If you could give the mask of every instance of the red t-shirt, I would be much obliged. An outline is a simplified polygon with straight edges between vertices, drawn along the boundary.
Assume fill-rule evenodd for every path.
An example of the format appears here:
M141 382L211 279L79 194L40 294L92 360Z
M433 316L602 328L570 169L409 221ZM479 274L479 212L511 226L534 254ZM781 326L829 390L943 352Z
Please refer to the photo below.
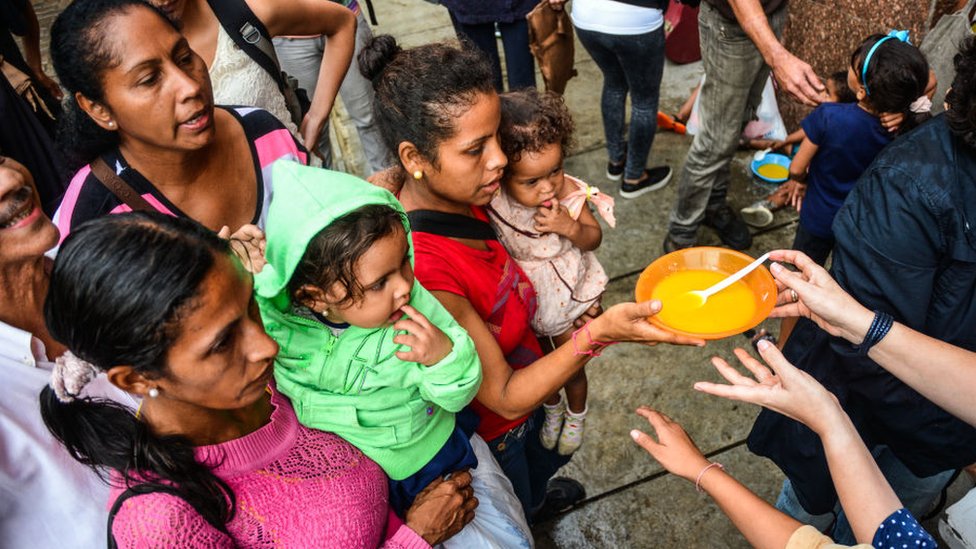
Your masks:
M415 273L418 281L429 291L446 291L466 298L484 321L513 369L519 369L538 360L543 354L530 322L535 313L536 295L529 279L500 243L486 240L489 250L478 250L444 236L414 231L412 235L415 253ZM488 442L526 421L527 416L514 420L506 420L475 400L471 405L481 419L477 432ZM482 208L472 208L477 218L487 221L487 217Z

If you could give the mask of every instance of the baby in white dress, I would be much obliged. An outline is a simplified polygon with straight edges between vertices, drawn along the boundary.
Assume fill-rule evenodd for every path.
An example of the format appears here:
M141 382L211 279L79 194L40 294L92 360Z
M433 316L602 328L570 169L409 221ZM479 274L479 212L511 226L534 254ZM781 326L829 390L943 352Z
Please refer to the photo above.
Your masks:
M585 327L574 333L574 323L583 316L592 317L599 313L599 303L609 279L593 253L602 240L602 230L587 203L592 203L610 226L614 225L612 198L563 172L563 160L573 133L573 121L560 96L531 89L501 95L502 117L499 133L501 145L509 160L500 193L491 201L488 213L500 241L530 279L537 293L538 307L532 325L537 334L551 338L554 348L575 337L590 337ZM587 384L584 370L565 384L566 402L557 394L544 404L546 419L540 436L545 447L569 455L581 446L586 408Z

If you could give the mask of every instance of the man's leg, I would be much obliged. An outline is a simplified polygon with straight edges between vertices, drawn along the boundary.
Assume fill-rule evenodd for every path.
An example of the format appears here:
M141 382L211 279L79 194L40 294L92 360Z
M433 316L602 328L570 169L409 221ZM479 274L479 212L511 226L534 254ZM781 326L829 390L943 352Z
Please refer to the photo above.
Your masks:
M669 239L682 247L696 243L698 229L707 211L724 206L728 183L728 166L736 149L740 133L743 114L754 99L756 84L768 77L768 69L759 52L743 30L733 21L726 19L707 3L703 3L699 16L700 35L703 61L706 77L700 92L699 103L701 127L690 148L678 185L678 197L670 216ZM781 9L771 20L774 30L779 34L786 14Z

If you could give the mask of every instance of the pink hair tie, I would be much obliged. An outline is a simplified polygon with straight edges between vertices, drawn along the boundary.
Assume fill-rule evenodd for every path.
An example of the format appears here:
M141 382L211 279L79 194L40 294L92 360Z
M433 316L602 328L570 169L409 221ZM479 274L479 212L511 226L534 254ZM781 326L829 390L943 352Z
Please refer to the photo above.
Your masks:
M50 384L59 400L63 403L70 403L78 397L86 385L97 376L98 370L94 365L78 357L68 350L55 361L55 366L52 372Z
M914 113L926 113L931 111L932 103L928 96L923 94L913 102L909 105L909 110Z
M581 328L573 332L572 336L572 340L574 348L574 356L585 355L593 357L597 357L601 355L603 349L618 342L602 342L594 340L589 330L589 324L593 321L589 321ZM595 349L581 350L577 341L577 337L581 332L585 332L589 340L589 344L597 348Z
M705 473L709 470L714 467L724 470L724 466L717 462L711 462L701 470L696 479L695 484L696 490L700 493L704 493L704 489L702 488L700 483Z

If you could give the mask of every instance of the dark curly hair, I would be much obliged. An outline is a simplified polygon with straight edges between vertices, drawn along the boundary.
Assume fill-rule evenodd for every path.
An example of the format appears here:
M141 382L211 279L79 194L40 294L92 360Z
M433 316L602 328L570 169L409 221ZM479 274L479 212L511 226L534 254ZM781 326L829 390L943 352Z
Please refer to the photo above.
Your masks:
M77 92L93 101L104 101L103 72L121 63L122 52L112 39L113 31L111 19L135 9L147 9L157 14L164 21L179 32L179 26L162 11L144 0L74 0L56 19L51 29L51 56L53 65L61 84L67 90L64 113L59 122L57 141L65 155L69 169L78 169L106 151L118 145L118 135L100 127L81 109L74 97Z
M971 36L962 41L958 52L954 58L954 66L956 73L949 91L946 96L946 102L949 107L945 114L947 123L952 132L970 147L976 149L976 37Z
M848 73L846 70L833 72L828 78L834 83L839 102L844 103L853 103L858 101L855 94L848 85L847 77Z
M309 243L288 284L289 293L295 302L303 302L306 297L302 287L310 285L327 291L337 282L347 293L340 304L355 303L363 297L364 289L356 276L356 265L362 257L377 241L399 232L405 233L404 218L397 210L385 204L369 204L356 209L338 218L318 233Z
M396 152L400 143L411 142L429 162L437 165L437 149L440 143L456 134L455 119L469 109L480 94L496 94L491 68L484 54L472 46L455 43L434 43L403 50L391 35L378 35L371 40L359 54L358 62L361 73L372 82L375 93L374 111L378 128L390 150Z
M909 110L910 105L924 93L929 79L929 65L925 58L917 47L897 39L889 39L876 48L870 60L865 77L866 82L861 81L864 61L871 48L879 41L886 37L881 34L874 34L865 39L851 55L851 65L859 82L866 87L869 92L865 100L878 113L904 113L905 120L898 133L904 133L930 117L926 112L919 116Z
M575 126L571 115L561 96L552 92L540 92L535 89L526 89L507 93L501 95L501 123L499 129L499 138L502 149L509 160L508 168L520 160L521 154L539 152L549 144L560 143L564 158L572 144Z

